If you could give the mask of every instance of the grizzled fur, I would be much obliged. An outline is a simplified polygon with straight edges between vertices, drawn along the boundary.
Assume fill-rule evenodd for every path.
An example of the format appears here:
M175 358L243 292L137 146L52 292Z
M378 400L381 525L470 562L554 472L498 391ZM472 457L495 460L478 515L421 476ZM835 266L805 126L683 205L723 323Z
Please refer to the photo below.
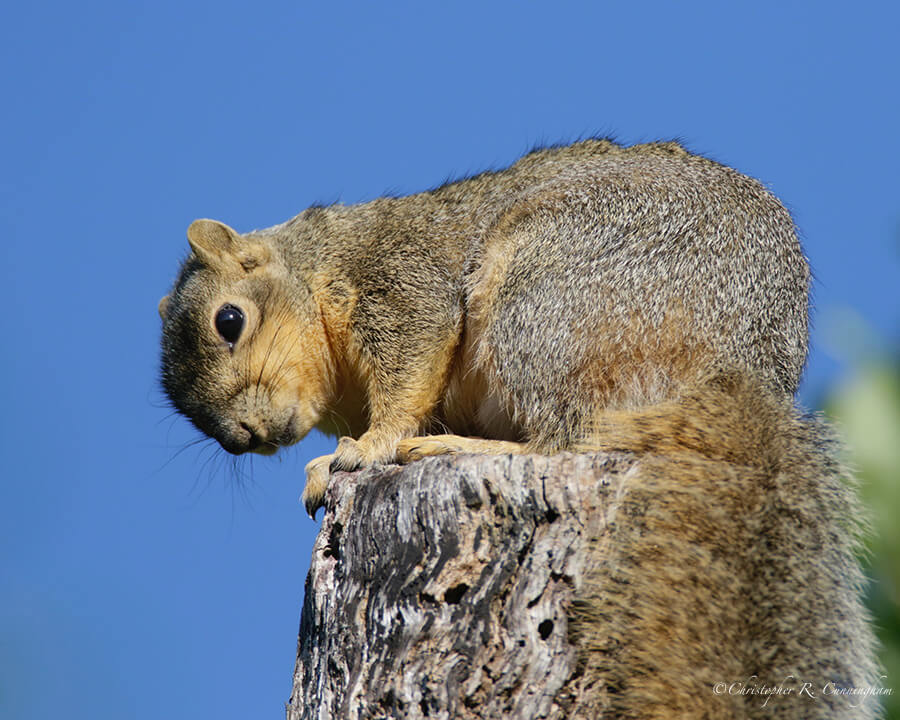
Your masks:
M313 207L279 226L241 235L219 222L196 220L187 233L193 251L171 295L163 299L162 382L175 407L231 452L274 452L317 428L341 438L335 453L309 463L304 500L311 514L321 505L331 470L453 452L544 452L611 448L652 458L630 492L647 514L641 522L623 524L612 540L615 563L589 585L573 622L601 703L623 717L725 717L720 699L689 684L679 690L674 672L709 680L715 671L837 674L836 681L862 681L871 677L871 638L857 599L859 578L840 519L857 513L819 424L794 417L791 404L807 355L809 271L787 210L756 181L668 142L623 148L608 141L593 140L529 153L508 169L478 175L419 194L349 206ZM234 343L218 334L215 317L226 306L241 308L244 326ZM764 562L775 553L788 559L796 549L814 565L772 577ZM852 717L820 702L809 717ZM738 587L748 600L740 606L716 598L734 598ZM747 635L726 626L730 621L749 623Z
M636 473L626 481L623 497L596 570L586 578L570 620L570 634L584 665L581 684L596 689L572 717L655 718L807 718L863 720L880 714L877 697L839 695L835 688L877 688L885 683L877 677L873 636L860 597L864 580L856 558L866 519L849 472L836 460L840 452L830 428L819 418L802 415L743 373L725 370L671 403L606 416L597 428L595 447L641 454ZM735 683L749 687L780 686L792 692L778 695L741 694Z
M313 208L278 227L247 235L243 242L264 245L270 261L234 279L246 282L269 266L278 267L294 312L307 324L314 305L340 327L328 329L344 346L335 350L339 384L358 386L361 412L351 412L344 434L363 436L339 449L336 467L395 459L396 442L435 424L478 437L525 441L538 451L563 449L584 438L597 408L635 407L674 396L711 367L723 365L753 369L777 392L794 393L806 358L809 272L787 211L759 183L670 143L621 148L607 141L586 141L572 146L536 151L504 171L484 174L410 197L382 198L363 205ZM199 410L185 412L196 422L210 394L206 382L195 403L177 389L187 355L173 346L166 331L163 350L164 383L174 401ZM177 309L193 285L211 282L189 264L173 295ZM256 429L265 442L284 433L277 421L261 418ZM226 432L212 435L239 449L241 436ZM190 376L221 376L206 362Z

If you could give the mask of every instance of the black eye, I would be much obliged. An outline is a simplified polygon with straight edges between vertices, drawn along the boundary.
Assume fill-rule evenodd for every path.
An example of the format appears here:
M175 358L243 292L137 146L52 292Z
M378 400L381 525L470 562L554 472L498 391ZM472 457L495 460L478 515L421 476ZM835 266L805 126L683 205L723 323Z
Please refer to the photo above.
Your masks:
M217 313L215 319L215 325L216 329L220 335L229 345L233 345L239 337L244 325L244 315L240 308L226 303Z

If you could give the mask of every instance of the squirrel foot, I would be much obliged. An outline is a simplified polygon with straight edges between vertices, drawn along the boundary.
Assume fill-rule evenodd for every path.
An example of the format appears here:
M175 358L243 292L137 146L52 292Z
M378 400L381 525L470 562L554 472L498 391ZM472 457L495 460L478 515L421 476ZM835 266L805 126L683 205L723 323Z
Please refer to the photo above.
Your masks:
M335 453L315 458L306 465L306 484L301 499L309 515L314 519L316 511L322 507L331 472L338 471L353 471L363 466L375 463L396 461L405 464L430 456L453 454L522 454L527 452L527 446L521 443L473 438L449 434L412 437L399 440L391 452L377 452L370 449L372 444L361 438L357 440L347 437L340 438Z
M376 442L365 435L357 439L346 437L340 438L336 449L331 458L330 471L354 471L361 467L379 463L387 463L393 461L394 453L392 445L381 442Z
M301 499L310 517L314 520L316 512L324 503L325 492L328 486L331 462L334 458L334 454L328 454L311 460L305 467L306 482Z

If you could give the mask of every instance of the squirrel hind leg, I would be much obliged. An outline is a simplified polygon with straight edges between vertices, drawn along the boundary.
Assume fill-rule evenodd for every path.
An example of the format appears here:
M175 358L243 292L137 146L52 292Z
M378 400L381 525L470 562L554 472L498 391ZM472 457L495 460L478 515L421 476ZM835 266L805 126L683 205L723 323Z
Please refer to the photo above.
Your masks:
M523 443L477 438L448 434L406 438L400 441L397 446L397 461L401 463L409 463L430 456L466 454L525 454L528 450L528 446Z
M642 407L623 409L602 409L595 413L582 439L574 444L573 450L580 452L597 451L616 451L673 456L686 452L717 460L757 466L778 464L784 451L784 439L795 433L796 414L789 399L774 392L765 380L750 370L726 367L713 369L706 376L683 388L676 397Z

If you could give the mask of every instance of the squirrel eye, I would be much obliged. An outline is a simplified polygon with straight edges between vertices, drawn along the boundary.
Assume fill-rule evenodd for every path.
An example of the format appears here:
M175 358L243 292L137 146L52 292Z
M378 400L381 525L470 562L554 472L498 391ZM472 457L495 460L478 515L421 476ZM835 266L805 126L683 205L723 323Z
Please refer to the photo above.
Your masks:
M215 325L216 329L220 335L229 345L233 345L239 337L244 325L244 315L241 309L230 304L226 304L218 310L215 319Z

